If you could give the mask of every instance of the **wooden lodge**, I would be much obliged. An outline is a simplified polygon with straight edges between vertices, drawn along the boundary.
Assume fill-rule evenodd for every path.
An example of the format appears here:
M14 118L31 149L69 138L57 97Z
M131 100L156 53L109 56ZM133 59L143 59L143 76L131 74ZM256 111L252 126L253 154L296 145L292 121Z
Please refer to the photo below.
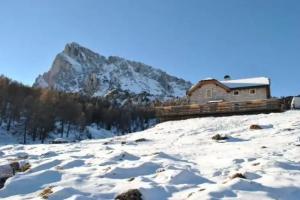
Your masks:
M242 114L255 114L259 113L282 112L283 110L283 105L280 99L271 99L270 79L263 77L233 80L228 77L223 81L219 81L215 79L209 79L201 80L188 91L187 92L188 105L168 106L156 107L155 111L158 118L162 121L185 119L194 117L213 116L218 116Z

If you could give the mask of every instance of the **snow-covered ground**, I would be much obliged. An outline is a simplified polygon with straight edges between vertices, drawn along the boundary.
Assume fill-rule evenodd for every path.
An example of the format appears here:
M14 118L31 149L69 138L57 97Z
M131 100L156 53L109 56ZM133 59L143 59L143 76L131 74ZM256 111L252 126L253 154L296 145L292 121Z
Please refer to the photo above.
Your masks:
M113 199L118 194L131 189L140 189L144 200L185 199L290 199L296 200L300 198L300 111L290 111L285 113L267 114L212 118L200 118L181 121L165 122L145 131L108 139L83 141L78 143L55 145L10 145L0 146L0 166L24 153L28 154L28 161L32 166L31 170L16 175L8 180L5 185L0 191L0 199L40 199L39 195L45 188L51 188L52 192L48 199ZM225 134L229 136L228 140L221 142L214 141L210 138L216 134ZM236 178L231 180L230 176L238 172L244 174L247 179ZM263 125L264 129L260 130L250 130L249 126L253 124ZM146 141L136 142L136 140L144 137Z
M99 127L98 128L96 124L92 124L88 126L87 126L85 131L79 133L78 129L71 128L70 132L68 137L66 131L64 132L63 137L61 137L61 133L56 131L50 132L48 137L45 139L44 143L47 144L51 143L52 141L59 140L69 141L70 142L84 140L89 138L98 139L110 138L115 136L119 134L117 130L113 127L110 131ZM23 130L20 131L20 129L15 129L15 127L12 127L10 132L6 132L6 125L3 125L0 129L0 146L11 144L23 144L24 138L23 134ZM27 135L26 145L27 144L39 144L42 142L38 139L35 141L32 140L32 137ZM58 124L57 127L59 126Z

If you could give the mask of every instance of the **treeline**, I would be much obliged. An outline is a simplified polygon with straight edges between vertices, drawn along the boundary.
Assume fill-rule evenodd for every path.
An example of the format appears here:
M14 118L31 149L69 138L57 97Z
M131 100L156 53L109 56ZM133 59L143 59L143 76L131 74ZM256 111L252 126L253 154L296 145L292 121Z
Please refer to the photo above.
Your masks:
M176 98L172 98L168 100L162 101L158 101L158 100L154 102L154 106L156 107L169 106L174 106L189 105L189 101L188 101L187 97L178 97Z
M82 132L85 131L86 126L94 123L103 128L110 130L113 128L122 133L130 132L146 128L148 121L154 118L154 109L142 107L135 105L127 105L124 109L114 105L108 101L102 98L93 98L76 94L64 93L46 89L41 89L28 87L2 76L0 78L0 126L5 126L8 132L15 123L22 127L23 141L25 144L29 136L34 141L39 140L43 143L50 132L57 131L62 136L68 136L72 128Z

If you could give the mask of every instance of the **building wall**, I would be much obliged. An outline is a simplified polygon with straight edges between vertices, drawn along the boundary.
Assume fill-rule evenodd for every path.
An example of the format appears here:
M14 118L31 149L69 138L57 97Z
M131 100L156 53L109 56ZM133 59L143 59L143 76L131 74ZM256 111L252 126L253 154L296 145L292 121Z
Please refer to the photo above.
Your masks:
M198 88L193 92L189 98L191 104L192 103L204 104L210 101L224 99L226 96L227 98L227 91L220 87L215 84L207 84L205 85L204 85L200 88ZM206 98L206 92L208 89L212 89L212 98Z
M204 104L209 102L210 101L218 100L231 101L247 101L252 100L267 99L267 87L255 88L251 89L255 89L255 94L250 94L250 90L251 88L244 89L238 89L239 94L238 95L234 95L234 93L235 89L230 92L228 92L224 89L217 85L212 83L213 84L206 84L199 88L194 91L189 98L190 103ZM212 90L212 96L211 98L207 97L206 93L208 89Z

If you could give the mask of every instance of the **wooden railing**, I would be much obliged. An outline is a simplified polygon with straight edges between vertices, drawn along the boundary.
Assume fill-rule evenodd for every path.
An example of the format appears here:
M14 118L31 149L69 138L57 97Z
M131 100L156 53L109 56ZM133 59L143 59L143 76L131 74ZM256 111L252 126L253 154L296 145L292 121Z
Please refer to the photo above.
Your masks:
M283 112L283 105L280 99L266 99L264 100L258 100L238 102L226 102L210 103L202 105L196 104L177 106L155 107L156 116L162 121L173 120L204 116L230 115L239 114L262 113L279 112Z

